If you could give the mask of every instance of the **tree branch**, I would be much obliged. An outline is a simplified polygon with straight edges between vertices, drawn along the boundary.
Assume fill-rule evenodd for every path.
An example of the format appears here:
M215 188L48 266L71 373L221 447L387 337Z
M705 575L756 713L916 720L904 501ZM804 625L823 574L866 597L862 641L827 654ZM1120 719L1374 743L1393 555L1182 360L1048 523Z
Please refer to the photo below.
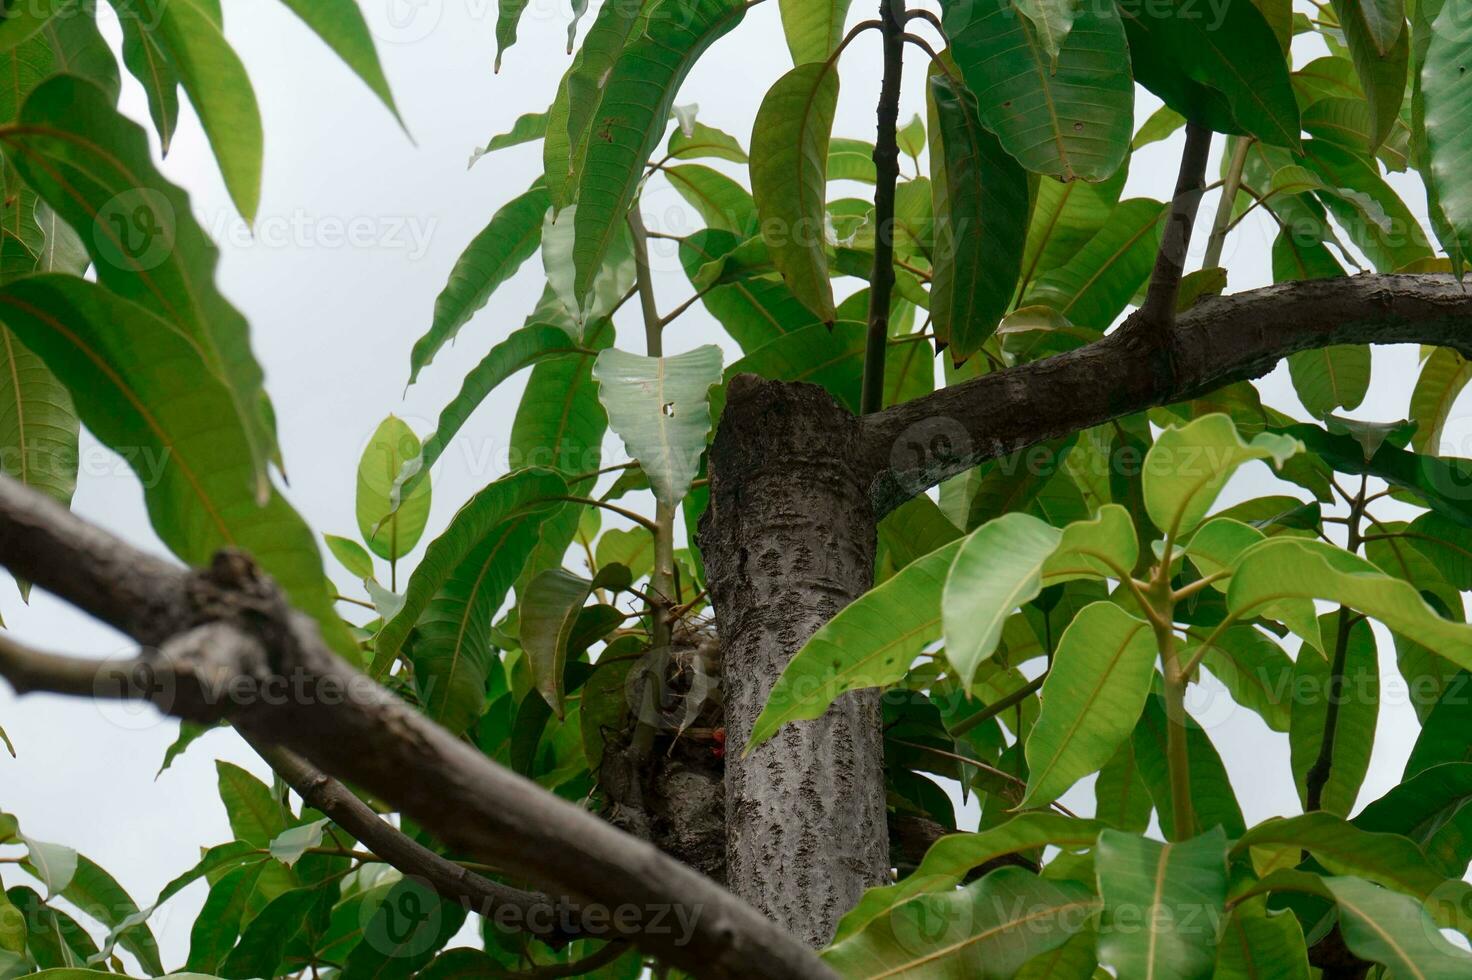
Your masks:
M1291 353L1341 344L1426 344L1450 347L1472 357L1472 298L1451 275L1365 275L1285 283L1202 302L1178 318L1169 336L1176 371L1165 374L1153 369L1149 339L1122 329L1080 349L984 376L862 419L862 463L872 475L871 496L881 516L943 480L979 464L1061 436L1158 406L1190 399L1238 381L1261 377Z
M165 712L203 723L225 718L255 743L277 745L393 804L444 842L580 905L588 935L632 941L661 960L705 977L831 978L832 973L795 938L703 876L495 763L385 690L326 648L313 621L289 607L276 586L239 553L221 552L209 569L190 571L169 565L90 525L49 499L9 478L0 478L0 561L13 572L112 623L148 648L138 662L151 668L147 677L107 672L119 686L115 696L145 697ZM22 657L19 669L13 652L0 662L0 674L20 676L28 689L84 694L75 666ZM594 933L589 917L596 914L603 928ZM59 680L47 688L48 671Z
M876 165L875 222L875 250L873 270L870 279L870 303L860 410L867 415L883 408L885 371L891 302L896 279L893 265L896 189L899 174L898 119L902 82L906 13L904 0L881 0L881 23L884 40L883 76L878 111L878 131L873 159Z
M1205 175L1212 137L1210 129L1195 123L1188 123L1177 183L1143 306L1123 329L1141 329L1165 342L1169 340L1168 330L1174 321L1180 285L1199 206L1205 191Z

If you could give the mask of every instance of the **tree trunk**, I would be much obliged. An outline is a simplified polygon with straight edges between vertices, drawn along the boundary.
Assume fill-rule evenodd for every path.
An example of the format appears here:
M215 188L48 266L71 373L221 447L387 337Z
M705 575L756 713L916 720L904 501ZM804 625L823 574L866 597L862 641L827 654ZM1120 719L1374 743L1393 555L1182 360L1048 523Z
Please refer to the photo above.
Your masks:
M841 697L820 720L792 724L744 759L741 752L777 678L795 653L816 630L871 586L877 528L866 481L858 469L858 421L819 387L740 376L730 384L727 406L711 451L711 499L700 537L722 645L727 735L727 882L734 892L813 946L829 943L840 917L855 904L865 888L883 882L888 866L880 694L875 690Z

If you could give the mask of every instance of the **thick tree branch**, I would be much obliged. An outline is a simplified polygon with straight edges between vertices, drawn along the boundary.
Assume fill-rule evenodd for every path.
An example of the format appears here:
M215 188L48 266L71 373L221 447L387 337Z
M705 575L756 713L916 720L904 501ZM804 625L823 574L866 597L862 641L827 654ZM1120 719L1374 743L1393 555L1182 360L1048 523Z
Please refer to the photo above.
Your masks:
M1178 318L1170 336L1175 371L1163 373L1153 361L1149 339L1122 329L1080 349L984 376L862 419L863 464L872 475L871 496L881 515L943 480L982 463L1070 433L1158 406L1186 400L1238 381L1261 377L1291 353L1341 344L1426 344L1451 347L1472 357L1472 298L1453 277L1441 275L1363 275L1354 277L1285 283L1202 302Z
M661 960L704 977L826 978L833 974L791 935L698 873L503 768L432 722L331 652L322 642L314 622L289 608L276 587L242 555L222 552L209 570L186 571L144 554L9 478L0 478L0 564L113 624L150 649L139 662L150 668L136 690L125 690L134 674L106 672L121 696L146 697L165 712L196 721L228 720L254 742L278 745L396 806L445 842L580 905L585 934L632 941ZM45 663L31 658L17 672L31 690L43 689ZM84 694L72 667L55 664L61 693ZM13 655L0 662L0 674L16 663Z
M1131 318L1130 327L1154 334L1168 351L1168 332L1175 319L1177 301L1196 218L1205 189L1205 175L1212 137L1211 130L1194 123L1187 123L1186 137L1177 183L1143 306L1137 315Z

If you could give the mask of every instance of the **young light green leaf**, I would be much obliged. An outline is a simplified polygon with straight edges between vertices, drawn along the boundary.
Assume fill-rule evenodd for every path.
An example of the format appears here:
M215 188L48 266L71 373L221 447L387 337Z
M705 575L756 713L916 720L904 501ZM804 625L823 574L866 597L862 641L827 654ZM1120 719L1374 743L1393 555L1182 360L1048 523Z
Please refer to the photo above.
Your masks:
M792 293L823 321L830 324L837 318L829 276L826 242L826 166L839 89L838 73L822 62L800 64L770 88L758 113L751 143L751 182L762 229L773 262Z
M612 349L600 353L592 373L599 385L599 398L608 414L610 427L622 438L630 455L641 464L659 501L674 506L684 497L698 473L711 423L709 390L722 376L722 355L719 348L709 345L681 355L663 358L643 357Z
M418 544L427 523L432 501L432 487L427 477L419 481L412 492L396 502L392 496L396 480L407 461L418 458L421 453L421 443L405 422L391 414L375 431L361 457L357 475L356 516L361 535L371 550L381 558L393 562L405 556Z
M1010 855L1029 852L1051 846L1070 850L1091 847L1097 840L1101 825L1091 821L1075 819L1045 810L1021 813L994 827L972 834L952 834L943 837L930 848L919 867L898 884L874 887L866 891L856 906L840 922L834 942L839 942L862 931L877 919L916 896L929 891L944 891L955 887L974 869Z
M520 637L536 688L560 719L565 715L563 678L569 639L578 616L592 592L594 583L561 569L549 569L536 575L519 597Z
M937 336L946 339L955 357L963 358L976 352L992 335L1016 292L1028 229L1029 195L1027 174L981 124L974 95L939 72L931 76L932 136L940 145L931 158L934 225L933 277L930 291L931 313Z
M1099 945L1099 961L1123 977L1170 977L1174 980L1196 980L1211 976L1216 957L1217 932L1227 893L1226 835L1219 827L1189 841L1167 844L1106 829L1101 834L1095 857L1099 888L1105 905Z
M742 0L657 0L640 21L644 26L613 63L611 71L601 85L602 94L588 132L604 136L588 139L586 154L577 176L576 243L574 247L575 293L580 296L588 294L615 239L624 229L624 221L650 157L662 139L678 90L699 56L743 19L748 5Z
M1098 70L1099 63L1124 64L1129 58L1124 30L1113 5L1084 5L1078 9L1070 34L1062 40L1056 59L1049 55L1033 21L1008 0L947 4L945 21L953 55L981 107L985 124L1028 171L1067 179L1102 181L1118 170L1128 150L1133 128L1133 83L1126 73Z
M1228 479L1244 463L1254 460L1267 460L1278 466L1304 448L1297 440L1272 433L1261 433L1249 443L1242 441L1231 418L1224 414L1211 414L1181 427L1174 426L1162 433L1146 456L1144 476L1144 502L1151 521L1174 536L1188 534L1205 518Z
M829 58L842 39L847 16L852 0L779 0L782 20L787 42L794 64L798 66L811 62L822 62Z
M324 533L323 538L330 552L347 571L360 580L373 578L375 574L371 555L357 542L347 538Z
M542 240L543 224L551 202L547 192L539 183L500 209L487 227L471 243L456 264L444 289L436 300L433 321L429 331L415 343L411 357L411 384L416 381L421 370L429 364L435 355L489 300L496 289L510 278L537 250Z
M1105 765L1133 731L1149 693L1157 651L1150 625L1109 602L1096 602L1082 609L1061 637L1042 694L1043 710L1026 743L1029 778L1022 806L1046 805L1056 799L1079 779Z
M961 890L919 895L822 953L824 961L848 978L882 978L900 976L964 977L997 980L1013 977L1030 960L1062 945L1090 919L1101 903L1091 890L1075 881L1053 881L1017 867L1002 867Z

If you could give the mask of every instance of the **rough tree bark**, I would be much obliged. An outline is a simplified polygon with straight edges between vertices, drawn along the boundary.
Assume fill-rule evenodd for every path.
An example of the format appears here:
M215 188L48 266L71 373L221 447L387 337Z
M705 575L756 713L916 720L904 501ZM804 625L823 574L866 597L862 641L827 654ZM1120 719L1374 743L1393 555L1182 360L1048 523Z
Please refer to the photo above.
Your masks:
M792 656L816 630L871 586L877 529L864 474L857 469L859 422L820 387L740 376L731 383L727 406L711 452L711 500L700 536L722 644L727 734L727 882L734 892L811 945L827 944L840 917L855 904L864 889L881 882L889 866L879 692L855 693L839 699L822 719L788 726L749 756L741 753L772 688Z

